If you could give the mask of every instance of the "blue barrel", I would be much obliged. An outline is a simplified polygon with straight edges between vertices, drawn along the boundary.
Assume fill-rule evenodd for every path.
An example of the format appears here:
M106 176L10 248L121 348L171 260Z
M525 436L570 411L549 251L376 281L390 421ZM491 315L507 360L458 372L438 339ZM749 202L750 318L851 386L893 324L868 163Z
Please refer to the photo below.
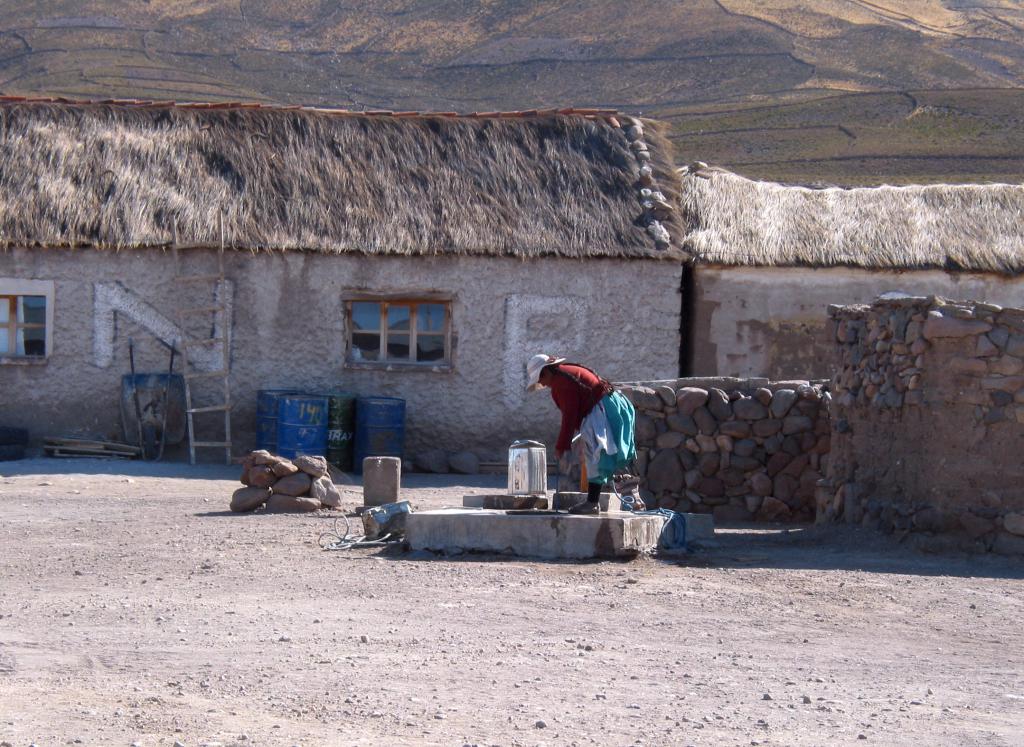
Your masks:
M286 394L279 397L278 404L277 453L281 456L292 459L302 455L325 456L327 447L328 423L328 399L324 396L300 394Z
M267 389L257 391L257 449L264 449L273 454L277 454L278 440L278 401L281 396L289 394L298 394L297 390L291 389Z
M363 397L356 400L356 422L354 452L354 468L361 472L363 458L370 456L385 456L402 457L404 448L405 414L405 400L397 398L375 397Z

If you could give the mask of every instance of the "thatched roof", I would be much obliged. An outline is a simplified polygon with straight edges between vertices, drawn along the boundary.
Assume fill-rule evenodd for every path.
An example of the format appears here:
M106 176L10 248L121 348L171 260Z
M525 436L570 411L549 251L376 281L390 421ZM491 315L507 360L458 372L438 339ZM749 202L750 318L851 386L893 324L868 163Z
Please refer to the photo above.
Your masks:
M681 169L682 211L690 229L684 245L700 264L775 266L851 266L875 269L914 269L933 268L1012 274L1024 271L1024 185L946 185L841 189L813 189L756 181L702 165Z
M465 116L375 113L245 105L182 105L170 103L32 101L0 98L0 246L85 246L117 249L168 245L176 227L181 245L217 245L219 211L223 210L227 245L241 248L400 255L474 254L518 256L678 258L682 234L675 209L678 187L669 145L650 123L642 123L656 189L672 199L673 215L657 215L671 239L658 250L655 238L665 239L640 195L640 153L627 136L630 119L594 109Z

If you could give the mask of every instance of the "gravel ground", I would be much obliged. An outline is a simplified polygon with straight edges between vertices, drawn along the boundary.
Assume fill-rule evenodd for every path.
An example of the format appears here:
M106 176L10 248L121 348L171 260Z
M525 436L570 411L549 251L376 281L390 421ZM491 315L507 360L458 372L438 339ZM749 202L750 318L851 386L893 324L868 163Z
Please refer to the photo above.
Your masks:
M578 563L471 556L448 558L374 550L321 552L317 536L333 527L337 512L308 515L233 515L225 510L238 468L39 459L0 465L0 744L186 745L839 745L843 744L1012 745L1024 744L1023 562L991 557L921 555L873 532L839 528L740 528L721 531L715 547L681 559ZM408 476L404 494L418 507L457 504L466 492L493 492L501 477ZM361 501L358 486L346 486L346 507Z

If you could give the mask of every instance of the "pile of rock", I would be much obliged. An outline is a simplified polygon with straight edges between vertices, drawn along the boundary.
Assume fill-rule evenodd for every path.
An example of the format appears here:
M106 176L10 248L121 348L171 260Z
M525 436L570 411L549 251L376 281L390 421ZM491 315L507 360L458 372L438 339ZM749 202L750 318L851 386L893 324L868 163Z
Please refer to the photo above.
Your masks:
M814 516L816 483L821 479L830 447L827 403L829 396L820 385L807 382L770 382L765 379L681 379L670 385L622 387L622 391L633 403L637 411L636 436L638 455L634 470L643 480L643 496L649 506L698 513L713 513L717 521L811 521Z
M331 478L326 460L319 456L301 456L294 460L274 455L265 450L250 452L243 462L241 482L246 486L235 491L230 502L230 510L238 512L252 511L265 504L267 512L303 512L314 511L324 507L335 508L341 504L341 495Z
M1024 441L1024 311L978 302L952 302L936 297L886 297L868 306L829 307L830 323L838 357L832 412L833 433L830 469L818 497L818 520L862 524L890 532L914 532L928 536L914 540L944 546L952 544L1009 553L1024 552L1024 476L1019 453Z

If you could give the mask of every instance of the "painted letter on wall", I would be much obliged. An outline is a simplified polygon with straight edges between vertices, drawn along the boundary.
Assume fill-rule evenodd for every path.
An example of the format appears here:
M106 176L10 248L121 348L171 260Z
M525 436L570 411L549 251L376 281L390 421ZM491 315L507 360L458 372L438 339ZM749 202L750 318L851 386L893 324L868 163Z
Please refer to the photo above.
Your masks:
M152 306L129 291L119 282L96 282L94 286L94 364L98 367L105 368L112 364L116 329L115 315L121 313L149 331L164 344L170 347L173 343L180 351L182 334L178 325L171 321ZM218 281L215 295L218 305L224 306L224 310L215 314L213 337L220 337L226 329L230 348L230 333L233 315L232 305L233 291L231 280ZM222 364L222 350L219 344L190 349L189 360L198 370L218 370Z
M505 303L504 390L505 405L511 409L518 407L524 399L526 383L525 362L530 355L540 352L564 355L575 354L583 348L585 321L585 306L583 299L576 297L517 294L508 296Z

